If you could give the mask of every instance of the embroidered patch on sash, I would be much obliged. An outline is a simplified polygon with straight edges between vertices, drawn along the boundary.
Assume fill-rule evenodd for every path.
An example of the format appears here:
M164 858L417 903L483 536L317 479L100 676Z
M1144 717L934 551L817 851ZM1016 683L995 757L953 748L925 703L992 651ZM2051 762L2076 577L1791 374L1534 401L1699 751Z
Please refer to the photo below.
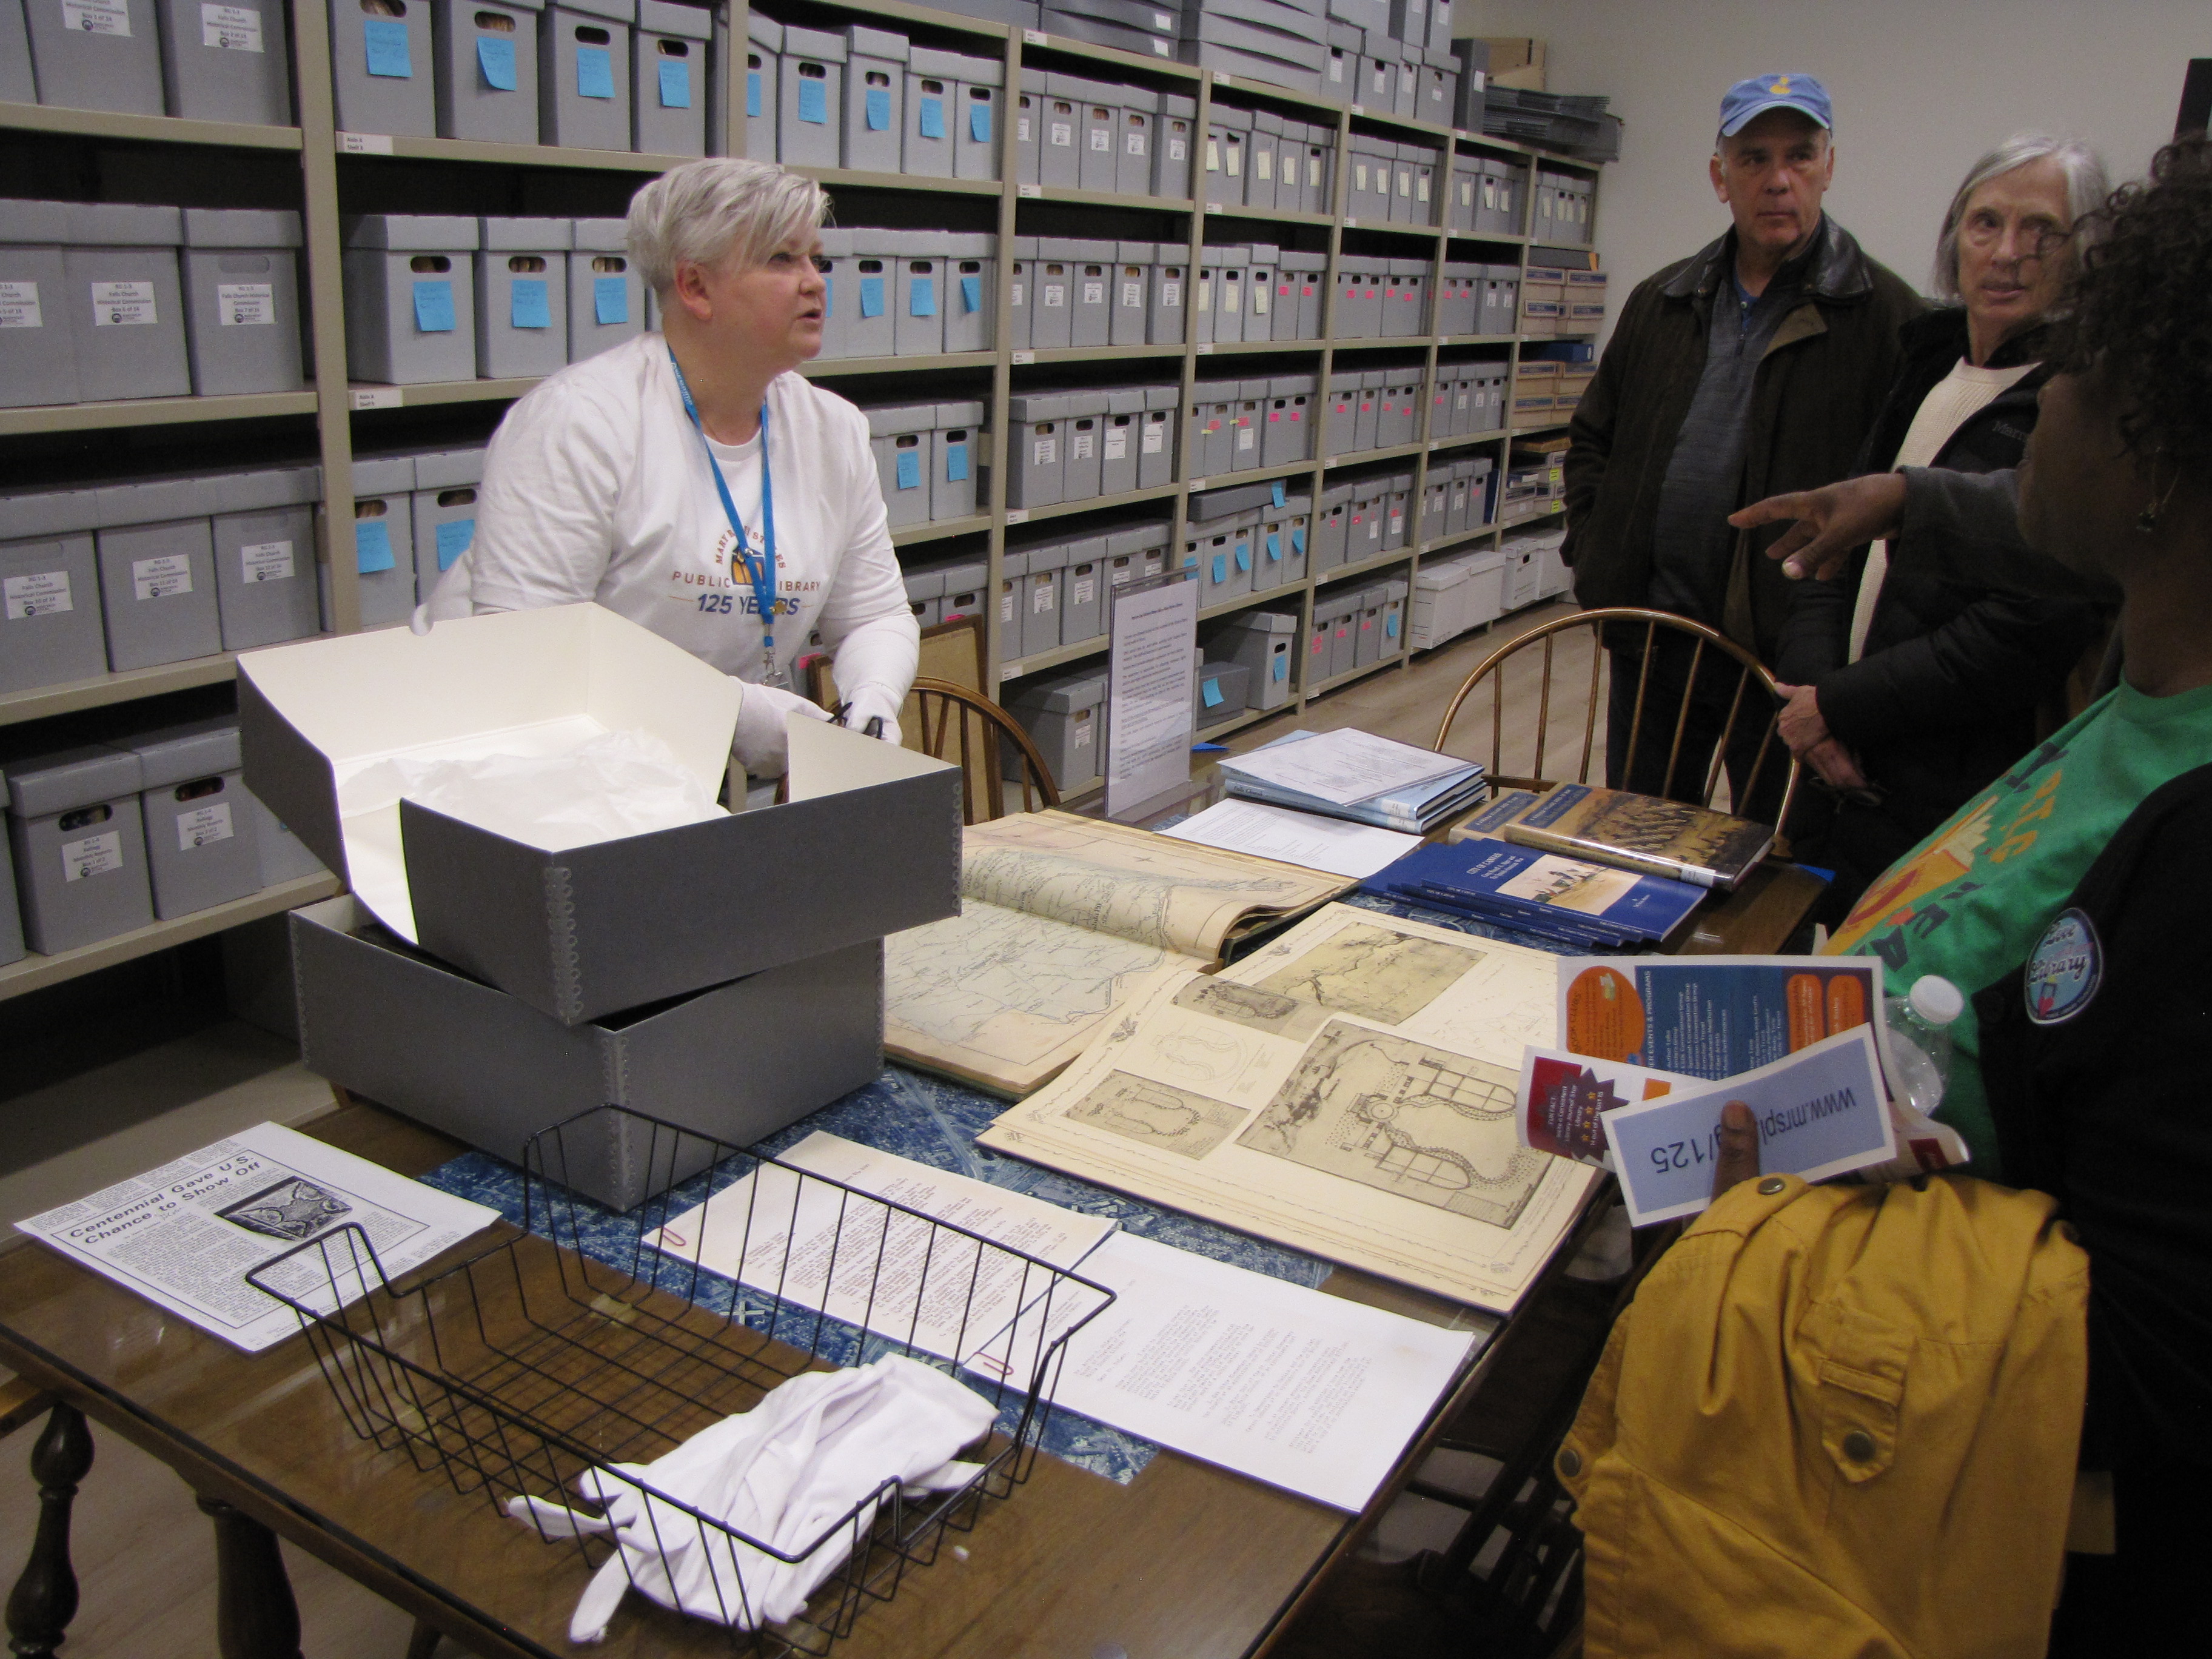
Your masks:
M2027 1014L2037 1024L2051 1025L2070 1019L2093 1000L2101 979L2101 947L2090 918L2081 909L2069 908L2056 918L2039 941L2027 964L2024 989Z

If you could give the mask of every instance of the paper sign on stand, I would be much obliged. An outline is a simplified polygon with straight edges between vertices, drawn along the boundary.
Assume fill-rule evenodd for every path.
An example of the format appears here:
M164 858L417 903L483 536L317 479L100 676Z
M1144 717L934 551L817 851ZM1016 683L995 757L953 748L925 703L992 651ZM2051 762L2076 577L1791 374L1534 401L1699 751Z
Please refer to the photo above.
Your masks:
M1104 758L1106 814L1116 818L1189 781L1189 750L1194 736L1195 641L1200 600L1199 583L1177 572L1152 583L1132 583L1115 591L1112 606L1107 751Z
M664 743L711 795L720 792L743 687L647 629L593 604L444 621L420 636L403 629L319 640L247 654L239 661L240 728L247 784L393 932L571 1026L957 914L961 772L948 763L810 719L793 721L789 804L550 853L368 787L384 760L562 754L606 732L642 731Z

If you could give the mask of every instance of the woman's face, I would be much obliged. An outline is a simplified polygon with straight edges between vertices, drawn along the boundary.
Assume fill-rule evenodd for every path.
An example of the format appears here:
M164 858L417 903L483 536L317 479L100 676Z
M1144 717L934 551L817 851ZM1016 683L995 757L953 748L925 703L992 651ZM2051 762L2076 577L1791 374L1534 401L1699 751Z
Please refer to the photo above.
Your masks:
M714 267L685 264L678 271L677 291L681 302L723 345L752 361L796 366L814 358L820 351L827 297L826 283L815 262L821 247L819 234L811 228L786 240L759 265L742 268L733 257Z
M2067 250L2070 227L2064 172L2055 158L2045 157L1984 182L1969 198L1959 223L1958 283L1967 311L1992 340L2008 337L2039 319L2053 305L2071 266Z
M2019 475L2018 526L2029 544L2081 574L2116 580L2122 574L2120 556L2130 545L2135 520L2148 501L2148 482L2125 448L2118 422L2119 402L2098 371L2054 375L2039 393L2039 411Z

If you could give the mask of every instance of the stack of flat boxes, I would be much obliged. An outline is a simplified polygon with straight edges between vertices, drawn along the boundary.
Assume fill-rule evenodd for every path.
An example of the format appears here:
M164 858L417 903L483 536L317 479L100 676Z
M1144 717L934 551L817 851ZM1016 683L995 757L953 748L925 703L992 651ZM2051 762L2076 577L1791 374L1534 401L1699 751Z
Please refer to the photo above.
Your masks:
M1017 394L1009 402L1007 505L1024 510L1162 487L1174 482L1174 415L1180 393L1172 385Z
M260 125L287 125L293 120L286 12L275 0L246 0L216 9L186 0L112 0L95 14L36 1L32 4L0 6L0 99L77 108Z
M988 434L984 428L985 404L974 400L871 408L865 410L889 525L894 531L917 524L973 517L988 497Z
M0 797L8 810L9 856L0 856L0 962L19 959L27 948L48 955L92 946L112 938L250 896L264 888L320 872L323 867L243 785L236 718L218 717L9 761Z
M1423 561L1413 584L1409 645L1415 651L1431 649L1504 614L1504 573L1509 557L1498 549L1485 549Z
M295 391L305 385L298 288L299 215L288 211L185 210L164 206L0 200L0 405L19 406L146 398Z
M0 690L25 690L242 650L313 634L318 626L312 507L322 495L319 467L297 465L53 489L0 497L0 580L5 582L4 620L0 620Z

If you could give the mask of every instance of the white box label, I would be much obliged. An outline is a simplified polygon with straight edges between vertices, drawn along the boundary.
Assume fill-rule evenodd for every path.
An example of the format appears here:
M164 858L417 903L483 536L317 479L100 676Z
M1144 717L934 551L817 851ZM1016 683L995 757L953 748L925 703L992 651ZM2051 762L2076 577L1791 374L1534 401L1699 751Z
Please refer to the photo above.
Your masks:
M156 325L158 319L153 283L149 281L94 283L89 285L95 326L127 325Z
M128 39L132 33L125 0L61 0L64 27L71 31Z
M1055 147L1073 147L1073 124L1062 122L1049 123L1049 143Z
M1124 427L1109 428L1105 439L1104 459L1117 460L1127 459L1128 429Z
M1242 426L1237 432L1237 448L1240 452L1254 449L1256 435L1255 428L1249 426Z
M0 329L39 328L43 326L39 289L35 281L0 282Z
M1042 286L1042 304L1045 308L1064 308L1066 304L1066 285L1063 283L1047 283Z
M1046 436L1036 439L1033 445L1033 465L1052 465L1058 460L1058 448L1056 437Z
M249 585L292 579L295 574L295 544L289 539L264 544L242 545L240 550L242 583Z
M1089 133L1089 147L1093 152L1110 153L1112 135L1110 127L1100 125L1092 127Z
M1103 305L1105 285L1103 282L1087 282L1084 283L1083 303L1086 305Z
M1025 304L1025 284L1019 281L1015 281L1011 283L1011 306L1018 309Z
M1188 148L1186 141L1179 137L1170 139L1168 148L1169 158L1171 161L1182 162L1188 160Z
M1165 427L1164 422L1157 424L1147 423L1141 440L1140 453L1144 454L1157 454L1164 453Z
M264 52L261 13L252 7L205 3L200 5L204 46L256 53Z
M276 320L273 296L273 285L269 283L218 283L218 317L221 325L273 325Z
M1161 288L1161 304L1163 308L1176 308L1180 307L1182 283L1176 280L1164 280Z
M233 838L234 833L230 804L218 801L179 814L175 819L179 852L186 852Z
M132 573L137 600L144 601L190 593L193 591L188 555L173 555L132 562Z
M1142 128L1130 130L1126 137L1126 152L1133 156L1142 156L1146 154L1146 135Z
M1070 460L1080 460L1092 459L1097 455L1096 433L1077 431L1071 439Z
M1140 281L1123 283L1121 286L1121 305L1130 307L1139 307L1144 304L1143 284Z
M0 585L0 596L4 596L4 617L9 621L30 619L43 616L72 611L74 608L69 572L61 570L6 578Z
M1085 576L1073 579L1072 603L1079 605L1089 605L1095 600L1097 594L1096 577Z
M123 866L120 831L109 832L61 845L60 851L65 883L73 883L89 877L116 871Z
M1041 615L1054 611L1054 586L1049 581L1032 582L1031 595L1031 613Z

